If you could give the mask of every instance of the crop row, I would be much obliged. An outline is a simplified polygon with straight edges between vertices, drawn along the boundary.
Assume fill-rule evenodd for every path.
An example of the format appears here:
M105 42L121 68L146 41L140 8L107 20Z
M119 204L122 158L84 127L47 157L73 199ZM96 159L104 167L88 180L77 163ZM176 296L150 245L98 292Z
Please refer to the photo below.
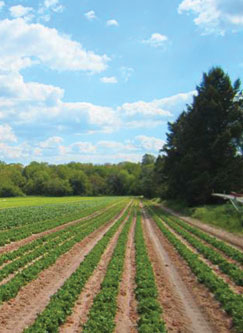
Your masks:
M214 264L218 266L221 271L226 274L234 281L236 285L243 286L243 271L236 265L232 263L229 263L223 256L213 249L203 244L201 241L194 237L188 232L182 228L177 224L165 216L162 216L163 220L174 230L185 239L195 248L196 248L198 252L202 254L203 256Z
M76 271L67 279L63 285L51 298L49 303L42 313L39 314L34 324L28 328L23 332L28 333L58 332L60 325L64 323L68 315L70 315L73 307L88 279L92 274L95 268L96 268L101 257L110 240L117 230L121 223L126 217L128 212L126 211L119 219L106 233L102 238L94 247L85 258Z
M114 251L111 259L108 265L105 277L101 285L101 289L94 299L93 304L90 311L88 320L84 326L83 331L85 333L101 332L106 333L112 333L115 327L115 323L114 320L117 309L117 297L119 289L120 280L122 275L125 255L127 241L129 229L133 218L132 214L122 231L118 239L117 244Z
M90 219L86 219L82 220L76 224L68 226L64 229L54 232L46 236L41 237L25 245L14 251L6 253L0 256L0 265L8 261L14 260L15 258L22 257L19 259L30 261L24 258L31 255L30 251L36 250L42 253L38 248L45 250L50 242L57 241L60 239L60 242L71 237L74 233L79 231L80 227L85 227L86 224L90 224L98 218L98 216L100 217L109 219L111 212L113 215L113 210L115 207L113 206L103 211L101 210L98 215L94 217L90 217ZM124 206L122 204L118 204L116 209L119 210ZM0 278L1 280L2 271L0 271ZM9 267L10 263L8 266ZM23 266L18 266L21 267ZM26 255L27 252L27 256Z
M83 210L78 213L77 212L71 215L65 216L61 218L57 218L53 220L49 220L44 222L43 221L35 224L23 226L22 228L12 229L9 230L4 232L0 232L0 246L2 246L8 243L26 238L26 237L48 230L55 228L59 226L67 223L73 220L81 219L82 218L88 216L93 213L107 206L107 202L106 204L96 207L98 206L91 207ZM122 201L117 201L120 202Z
M165 324L161 318L162 310L159 303L157 299L158 294L157 289L155 282L153 270L148 256L144 239L141 224L141 214L139 211L137 218L135 233L136 264L136 283L137 287L135 292L138 303L137 309L140 318L138 322L138 331L144 333L150 332L157 333L162 332L166 332Z
M202 231L197 228L192 226L176 217L172 216L168 214L163 211L163 214L170 217L171 219L177 223L182 227L193 234L210 244L212 245L223 252L228 256L242 264L243 264L243 253L240 251L227 244L223 241L219 240L212 236Z
M20 272L15 275L12 279L5 284L0 286L0 302L9 300L11 298L16 296L20 288L25 285L32 280L36 278L41 271L47 268L51 265L55 263L58 257L67 252L77 243L104 224L108 222L108 216L104 217L99 217L91 224L86 228L75 234L75 236L62 244L61 245L51 249L47 254L42 257L37 261L35 261L32 265L25 268ZM117 214L117 210L115 207L111 214L110 218L115 216Z
M152 216L154 220L162 232L165 236L173 245L178 252L185 260L191 269L194 274L196 275L199 282L204 284L214 295L214 296L221 304L224 310L232 317L234 328L236 332L243 332L243 297L240 295L234 293L230 288L228 284L224 282L221 278L214 274L211 268L198 258L198 255L194 253L185 245L172 233L168 229L162 222L160 218L151 210L150 211Z
M9 229L15 227L21 227L27 224L35 224L39 222L47 221L51 219L61 218L68 215L78 214L85 209L94 208L98 208L102 206L102 205L106 205L114 201L114 198L94 198L96 199L82 201L73 203L48 204L37 206L9 208L0 210L0 230Z

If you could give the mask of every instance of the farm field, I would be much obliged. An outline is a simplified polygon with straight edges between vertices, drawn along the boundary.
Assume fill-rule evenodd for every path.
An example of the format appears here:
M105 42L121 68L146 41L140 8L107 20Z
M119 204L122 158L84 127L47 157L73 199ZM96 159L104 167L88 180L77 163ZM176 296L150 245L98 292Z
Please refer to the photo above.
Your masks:
M32 196L28 196L24 197L2 198L0 198L0 209L7 208L15 207L34 206L38 206L48 204L69 203L73 202L77 202L94 200L102 200L102 197L95 197L97 198L91 197L72 196L66 197L52 197Z
M210 234L170 214L157 205L150 202L127 197L103 197L99 198L65 198L44 198L36 201L26 197L29 206L25 203L15 208L3 208L0 212L0 332L7 333L84 332L88 333L111 332L142 332L146 333L167 332L243 332L243 252L240 248Z

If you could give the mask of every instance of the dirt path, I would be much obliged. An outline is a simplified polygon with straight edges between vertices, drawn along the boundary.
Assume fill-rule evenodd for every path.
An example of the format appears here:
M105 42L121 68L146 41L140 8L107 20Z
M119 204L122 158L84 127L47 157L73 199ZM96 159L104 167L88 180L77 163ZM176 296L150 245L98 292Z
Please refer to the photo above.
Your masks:
M133 333L137 332L136 325L138 319L138 315L136 311L136 307L137 303L135 297L135 293L134 291L136 287L135 282L136 269L135 260L135 253L134 234L135 230L136 218L134 218L130 231L128 238L124 264L124 268L120 285L119 292L117 300L117 313L115 319L116 326L115 331L117 333Z
M0 308L0 333L15 333L22 332L24 328L32 324L36 318L37 314L44 310L49 301L51 296L55 293L78 267L85 257L95 245L122 214L124 210L114 219L91 234L82 241L78 243L68 252L58 258L55 264L40 273L37 279L31 282L26 287L22 288L16 297L8 302L4 303Z
M72 313L67 319L66 323L60 327L59 332L62 333L77 333L81 331L83 325L87 320L89 311L93 303L93 300L100 290L100 287L106 273L107 267L111 258L117 242L119 236L125 223L122 223L110 242L102 256L100 261L94 272L87 282L76 303L72 311Z
M215 236L220 239L226 241L239 249L243 250L243 236L238 236L224 230L219 229L212 226L208 225L197 219L194 219L190 217L185 216L177 212L162 205L160 205L164 210L175 216L179 217L179 218L193 226L195 226L204 231L211 234L211 235Z
M210 316L203 309L209 306L211 316L214 310L218 309L218 303L215 303L212 298L208 299L209 293L207 294L202 286L197 283L185 262L179 257L172 246L168 242L157 227L154 222L147 217L143 218L143 226L152 263L155 269L157 283L160 295L159 300L161 301L164 312L163 316L169 332L191 332L203 333L228 332L228 322L222 323L222 314L215 314L220 317ZM198 299L194 297L194 293L200 293L202 303ZM215 319L218 320L215 326Z
M75 224L79 222L84 221L97 216L109 209L112 206L110 206L106 208L101 210L102 211L97 211L91 214L80 219L68 222L52 229L49 229L45 231L41 232L37 234L34 234L28 237L18 241L7 244L5 246L1 247L0 248L0 254L1 254L15 250L24 245L39 238L64 229L68 226Z
M188 318L196 320L194 311L201 313L200 317L203 318L203 322L211 329L207 332L222 333L229 332L232 325L232 319L220 308L220 304L215 300L213 296L203 284L198 283L196 278L186 263L177 252L169 241L165 238L163 234L155 223L155 222L150 219L146 221L145 226L153 230L152 233L157 240L158 248L164 248L161 252L157 250L158 254L161 253L162 257L159 261L163 260L166 268L166 273L172 284L172 294L176 292L178 300L181 304L182 312L186 313ZM202 328L198 330L194 329L189 331L188 327L184 332L201 332L206 326L198 325ZM174 282L171 279L170 271L172 267L172 275L175 270L177 277ZM179 286L182 286L182 295L178 295L177 278L179 279ZM184 305L184 301L188 302L189 311L190 315L188 316ZM183 290L186 290L185 296L183 296ZM170 259L166 264L166 257ZM164 251L165 253L165 257L163 257ZM197 322L195 322L196 326Z

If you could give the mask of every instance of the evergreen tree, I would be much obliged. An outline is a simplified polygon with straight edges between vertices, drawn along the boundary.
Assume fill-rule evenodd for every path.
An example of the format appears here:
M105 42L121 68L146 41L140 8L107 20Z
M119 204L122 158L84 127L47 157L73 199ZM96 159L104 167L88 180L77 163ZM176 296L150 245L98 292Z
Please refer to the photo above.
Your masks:
M163 150L166 154L164 171L168 179L168 196L172 198L177 198L186 200L190 204L202 204L210 201L212 191L227 192L234 190L239 192L243 187L243 161L240 146L242 142L243 124L243 116L242 101L235 101L235 96L239 92L240 82L238 79L232 86L229 76L223 72L222 68L217 67L211 69L208 74L204 73L202 83L197 88L197 94L194 98L192 105L187 107L187 111L182 113L174 124L169 123L169 133L167 136L167 143Z

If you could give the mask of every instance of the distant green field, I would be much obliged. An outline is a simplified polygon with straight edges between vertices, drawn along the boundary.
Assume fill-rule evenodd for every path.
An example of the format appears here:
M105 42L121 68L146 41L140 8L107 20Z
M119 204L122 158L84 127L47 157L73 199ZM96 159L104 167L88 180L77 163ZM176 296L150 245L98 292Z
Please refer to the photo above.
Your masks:
M66 197L49 197L31 196L27 196L25 197L21 197L15 198L17 197L11 198L0 198L0 209L6 208L17 207L34 206L38 206L48 204L68 203L88 200L92 200L95 198L89 197L74 196Z

